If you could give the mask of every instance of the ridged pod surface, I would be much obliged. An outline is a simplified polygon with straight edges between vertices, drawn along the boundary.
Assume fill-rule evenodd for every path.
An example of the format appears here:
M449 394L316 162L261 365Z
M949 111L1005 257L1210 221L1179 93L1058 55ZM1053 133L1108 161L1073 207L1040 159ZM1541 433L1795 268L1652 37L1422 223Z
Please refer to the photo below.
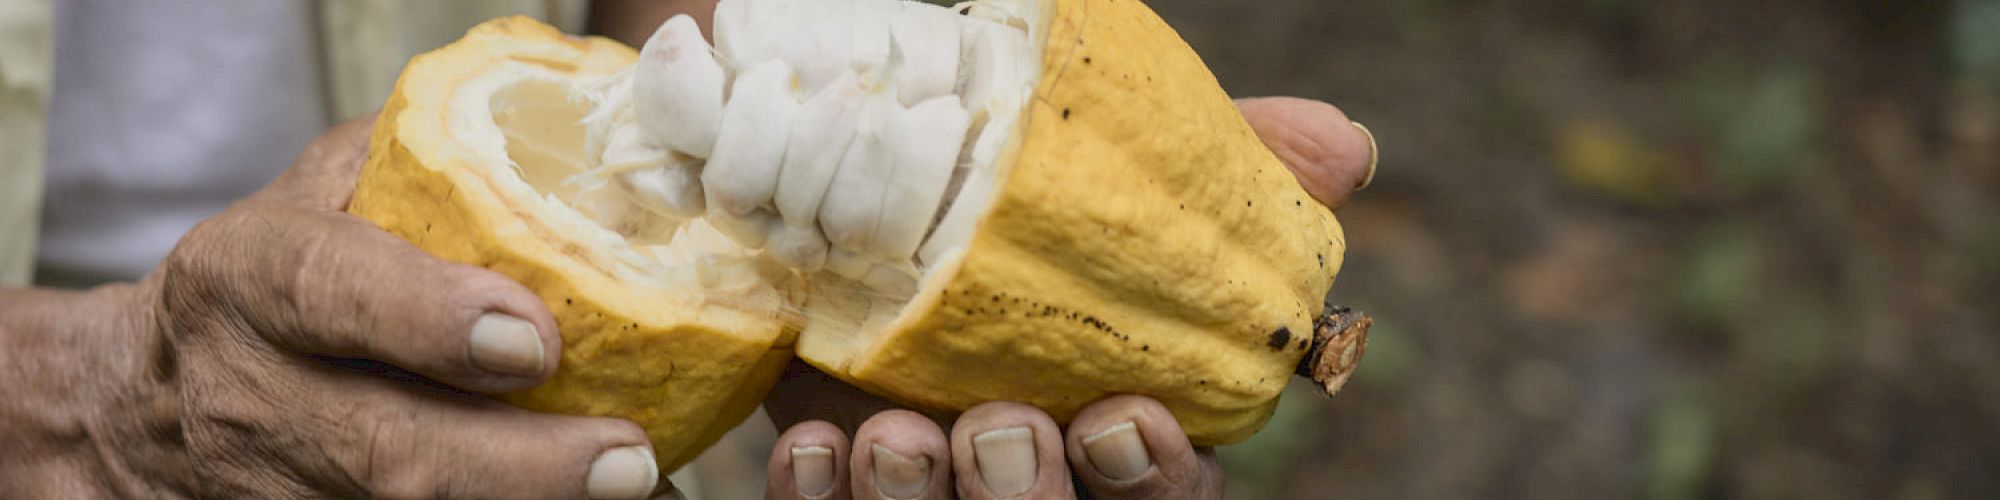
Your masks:
M1142 2L1126 0L1054 1L1042 68L1010 172L976 231L955 276L935 276L873 346L821 346L810 325L801 338L799 356L846 381L917 407L951 411L994 400L1028 402L1064 422L1095 399L1112 394L1145 394L1165 403L1198 446L1244 440L1267 421L1295 366L1311 345L1313 325L1345 251L1344 235L1330 210L1314 201L1257 137L1195 52Z

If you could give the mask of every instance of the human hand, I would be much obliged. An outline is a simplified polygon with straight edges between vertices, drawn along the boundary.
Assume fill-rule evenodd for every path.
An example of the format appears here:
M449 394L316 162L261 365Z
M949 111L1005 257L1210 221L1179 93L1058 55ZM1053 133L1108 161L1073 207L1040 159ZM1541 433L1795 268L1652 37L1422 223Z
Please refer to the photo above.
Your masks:
M766 499L999 498L1070 499L1081 493L1100 499L1210 499L1222 496L1224 474L1211 448L1194 448L1171 413L1157 401L1141 396L1113 396L1086 406L1065 430L1041 410L1017 403L993 402L973 407L945 426L839 381L796 360L765 402L766 411L783 431L768 461ZM1336 108L1321 102L1283 97L1238 100L1238 107L1262 140L1288 166L1310 194L1330 208L1341 208L1352 193L1372 181L1377 153L1372 135Z
M0 471L0 479L18 471L24 490L54 497L147 496L293 498L646 498L660 483L646 436L637 425L617 419L548 415L510 407L481 394L521 390L541 383L555 370L561 346L552 317L535 293L500 275L475 266L442 261L344 211L369 144L370 120L341 124L308 146L295 165L269 186L192 230L156 270L140 284L97 294L121 296L120 333L90 337L120 342L52 356L45 380L18 381L49 391L78 390L89 394L25 394L76 405L0 404L5 422L34 423L0 438L50 453L41 464L102 463L101 472L37 471L27 466ZM104 373L143 372L122 385L95 384L89 369L66 369L128 350L125 345L141 346L126 364L105 363ZM95 455L63 459L64 440ZM37 338L32 332L8 332L10 345Z

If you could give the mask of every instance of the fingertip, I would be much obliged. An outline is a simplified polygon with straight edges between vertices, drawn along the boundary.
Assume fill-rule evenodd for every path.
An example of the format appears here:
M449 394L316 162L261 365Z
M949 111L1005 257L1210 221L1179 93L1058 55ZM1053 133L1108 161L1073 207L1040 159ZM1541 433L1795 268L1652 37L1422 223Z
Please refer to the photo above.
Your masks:
M1110 397L1087 406L1071 423L1066 436L1067 454L1078 475L1087 480L1094 479L1106 483L1128 483L1142 480L1157 470L1157 456L1162 449L1169 454L1191 448L1186 439L1149 439L1156 429L1168 437L1180 432L1180 427L1159 403L1149 398L1125 395Z
M617 418L546 414L496 405L481 413L441 417L437 422L454 428L431 431L454 440L462 453L443 465L460 471L457 483L479 483L471 497L514 495L535 496L558 494L574 497L579 476L584 497L596 500L639 500L657 494L666 481L646 431L633 421ZM537 480L541 481L531 486L508 483ZM478 408L464 408L468 412L480 412ZM569 471L563 474L551 474L557 470ZM578 475L577 465L584 466Z
M880 412L863 422L857 431L854 440L857 446L868 443L889 444L902 450L928 453L932 452L943 453L948 449L948 444L942 427L928 417L910 410L896 409Z
M826 421L813 420L795 425L780 435L773 447L772 454L767 464L767 498L831 499L848 497L843 489L835 487L849 483L847 462L850 450L848 437L836 426Z
M560 331L550 307L541 297L525 286L495 271L466 264L456 264L471 275L464 286L465 290L475 290L488 294L483 303L471 306L480 310L481 317L493 314L503 315L520 321L531 327L535 342L533 347L539 351L540 359L533 369L517 373L527 378L528 385L516 389L523 389L537 385L553 375L561 358L563 345Z
M1137 395L1115 395L1100 400L1085 407L1071 423L1069 429L1070 433L1079 437L1092 435L1120 422L1131 422L1153 431L1148 433L1149 441L1154 437L1162 438L1163 444L1172 444L1177 441L1184 448L1192 449L1178 421L1164 405L1153 398Z
M1379 147L1376 139L1371 129L1357 121L1350 123L1363 135L1367 144L1367 156L1361 180L1357 182L1354 191L1359 191L1371 186L1376 176L1379 160Z
M586 478L586 490L588 498L595 500L629 499L636 500L650 497L660 482L657 460L648 445L631 445L612 448L601 452L591 463Z
M999 498L1059 496L1072 493L1065 466L1061 430L1047 414L1031 406L1010 402L989 402L974 407L961 414L953 426L950 437L957 488L961 496L973 498Z
M948 441L941 427L929 418L914 412L900 409L880 412L863 423L854 436L850 470L853 491L857 497L868 498L874 497L895 499L938 498L945 496L949 482L949 467L941 466L951 460Z
M1101 400L1085 408L1071 423L1066 436L1067 454L1073 469L1084 486L1100 498L1149 498L1172 491L1187 493L1205 490L1220 483L1219 471L1206 466L1171 413L1158 401L1143 396L1121 395Z
M1353 120L1339 108L1321 101L1288 97L1238 99L1239 109L1262 141L1293 173L1309 194L1326 206L1337 209L1345 204L1353 192L1367 185L1372 179L1379 154L1371 131Z
M537 328L534 324L506 313L490 312L482 315L474 322L468 340L471 363L480 368L508 375L535 376L542 374L545 368L545 350Z
M524 286L494 271L465 264L447 263L446 278L440 280L435 293L449 294L453 298L456 321L461 325L459 341L459 369L443 368L442 381L472 391L493 394L523 390L539 385L553 375L560 361L562 346L560 334L551 312L538 296Z

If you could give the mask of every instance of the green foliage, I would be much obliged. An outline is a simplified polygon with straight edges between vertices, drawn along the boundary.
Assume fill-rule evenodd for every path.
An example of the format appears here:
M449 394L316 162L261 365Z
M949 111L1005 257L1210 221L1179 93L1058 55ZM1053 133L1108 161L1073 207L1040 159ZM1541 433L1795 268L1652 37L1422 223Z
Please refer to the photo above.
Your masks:
M1820 121L1815 75L1803 66L1784 63L1752 69L1729 61L1711 61L1690 71L1676 86L1676 94L1692 114L1685 117L1710 136L1709 162L1714 169L1713 177L1727 193L1744 195L1816 173L1813 168L1819 161L1815 142Z
M1685 252L1686 258L1677 291L1676 310L1685 317L1703 326L1714 326L1738 317L1756 283L1760 266L1761 244L1753 227L1743 223L1730 221L1704 229L1695 237Z
M1669 391L1655 414L1650 433L1649 479L1648 499L1657 500L1674 500L1700 498L1705 481L1714 465L1716 424L1711 399L1700 389L1701 384L1685 382Z
M1951 28L1950 49L1954 69L1963 74L2000 80L2000 0L1961 0L1958 4Z
M1350 384L1364 384L1372 386L1392 386L1401 384L1406 378L1417 357L1416 346L1395 322L1378 318L1369 331L1367 346Z

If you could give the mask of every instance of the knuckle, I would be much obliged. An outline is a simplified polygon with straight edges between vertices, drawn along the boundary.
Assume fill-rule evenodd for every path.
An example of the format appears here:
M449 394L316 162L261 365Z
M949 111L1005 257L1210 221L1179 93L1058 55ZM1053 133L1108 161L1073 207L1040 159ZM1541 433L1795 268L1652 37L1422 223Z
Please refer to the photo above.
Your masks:
M349 466L353 480L373 497L388 499L414 499L435 497L440 471L428 450L432 449L418 441L423 435L421 414L413 409L396 405L361 404L347 412L354 417L348 419L352 444L359 446L358 463Z
M283 259L286 268L292 270L286 278L286 288L296 294L300 307L312 307L325 304L324 300L331 298L332 277L348 266L345 257L325 232L308 232L299 236Z
M202 221L185 234L163 261L160 271L165 284L175 287L199 287L210 277L215 274L215 267L222 262L214 256L221 251L221 243L229 240L227 219L233 214L226 213L220 216Z
M360 155L351 130L341 127L336 127L320 135L310 142L302 152L298 161L298 165L323 165L344 163L357 159Z
M375 295L350 288L370 283L383 283L377 276L368 276L371 268L354 261L359 257L338 239L334 230L287 231L284 254L277 255L280 276L274 276L282 293L301 319L314 326L308 341L338 354L356 354L370 351L370 336L363 333L380 331L393 325L365 325L374 315L356 313L375 310L382 304L367 303Z
M160 289L159 304L166 319L178 324L212 318L214 312L236 302L236 295L242 292L239 278L246 274L236 268L242 261L234 255L241 249L235 243L241 240L241 216L233 210L199 223L184 236L161 262L156 271Z

